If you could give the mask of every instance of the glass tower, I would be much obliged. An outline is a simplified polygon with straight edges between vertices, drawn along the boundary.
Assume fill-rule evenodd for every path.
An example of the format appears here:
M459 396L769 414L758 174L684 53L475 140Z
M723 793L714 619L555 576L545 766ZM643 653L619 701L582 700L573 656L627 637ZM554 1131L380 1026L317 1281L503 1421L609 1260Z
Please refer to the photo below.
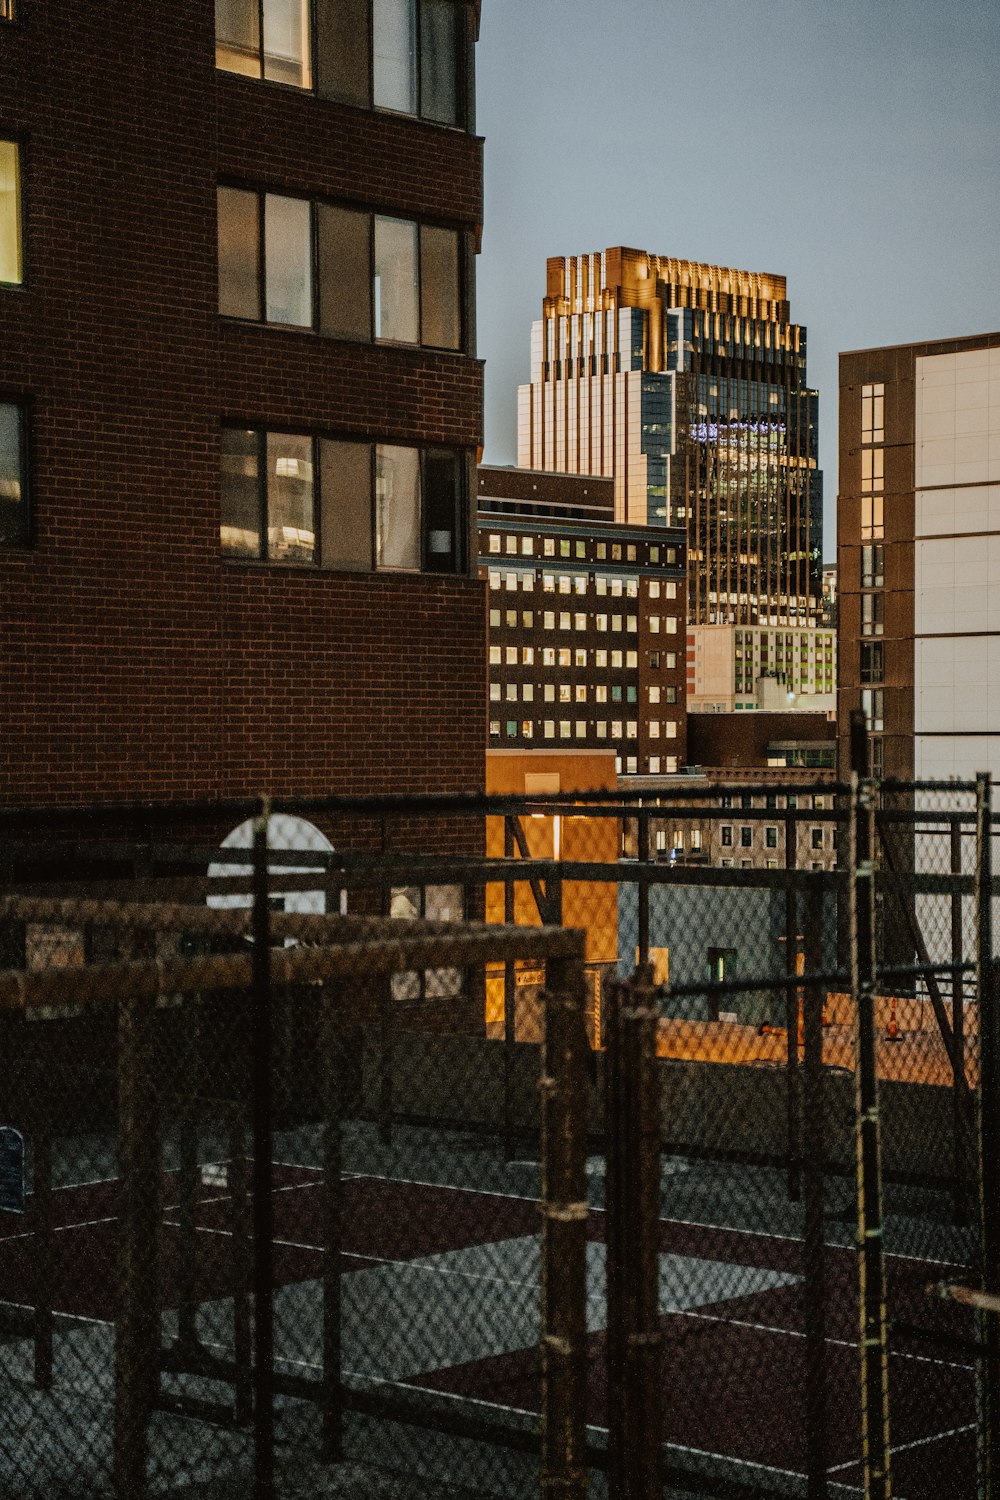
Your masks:
M525 467L614 476L617 519L652 526L685 526L688 545L688 619L690 624L815 624L821 603L822 481L817 465L818 398L806 383L806 330L791 322L784 277L682 261L621 247L584 257L550 259L542 319L532 327L531 383L519 391L519 464Z

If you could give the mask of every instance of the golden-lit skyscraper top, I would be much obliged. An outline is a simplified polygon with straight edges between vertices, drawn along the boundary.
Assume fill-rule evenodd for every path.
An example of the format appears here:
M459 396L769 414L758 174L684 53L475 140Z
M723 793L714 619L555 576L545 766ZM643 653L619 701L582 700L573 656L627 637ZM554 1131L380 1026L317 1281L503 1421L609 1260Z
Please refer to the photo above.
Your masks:
M689 620L693 623L812 623L821 597L822 495L817 460L817 396L806 385L806 330L791 321L785 277L711 265L617 247L581 257L549 258L542 318L532 327L530 383L519 390L519 464L527 467L613 476L618 519L651 526L685 525L688 539Z

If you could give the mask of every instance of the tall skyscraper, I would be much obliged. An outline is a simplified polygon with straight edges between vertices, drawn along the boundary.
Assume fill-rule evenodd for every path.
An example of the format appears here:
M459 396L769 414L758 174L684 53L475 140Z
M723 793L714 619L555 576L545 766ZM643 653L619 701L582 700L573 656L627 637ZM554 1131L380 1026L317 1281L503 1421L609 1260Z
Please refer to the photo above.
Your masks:
M822 490L817 461L818 398L806 383L806 329L791 321L784 277L695 263L619 247L581 257L549 258L542 318L532 328L530 383L519 390L519 466L614 477L617 520L655 527L682 526L686 529L688 624L807 625L815 623L821 602Z

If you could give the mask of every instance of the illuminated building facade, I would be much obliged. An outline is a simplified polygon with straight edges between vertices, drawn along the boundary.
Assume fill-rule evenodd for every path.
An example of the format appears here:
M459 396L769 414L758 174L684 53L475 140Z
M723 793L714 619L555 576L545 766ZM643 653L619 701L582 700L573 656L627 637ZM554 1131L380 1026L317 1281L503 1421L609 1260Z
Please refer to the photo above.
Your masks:
M614 477L616 519L636 526L684 528L687 540L688 622L697 625L812 625L816 621L821 599L822 490L817 461L818 397L806 384L805 328L791 322L784 277L683 261L620 247L579 257L549 258L542 319L532 326L530 383L519 389L519 466Z
M839 661L838 733L841 768L847 767L850 711L862 708L870 731L874 774L905 779L969 778L981 770L1000 776L1000 337L999 333L840 354L840 493L838 497Z

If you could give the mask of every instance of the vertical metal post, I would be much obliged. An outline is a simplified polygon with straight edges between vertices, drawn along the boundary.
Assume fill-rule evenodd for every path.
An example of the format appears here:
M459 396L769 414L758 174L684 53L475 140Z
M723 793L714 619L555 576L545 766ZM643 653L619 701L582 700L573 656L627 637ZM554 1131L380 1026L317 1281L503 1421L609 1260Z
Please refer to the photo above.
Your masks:
M625 1321L623 1297L623 1237L625 1177L625 1125L623 1109L625 1086L623 1079L622 1012L630 1000L631 983L611 977L605 984L602 1021L605 1051L604 1092L606 1269L606 1364L609 1490L615 1496L620 1495L624 1462L622 1447L624 1428L623 1399L624 1339Z
M873 860L873 789L853 770L850 779L850 891L852 996L856 1014L857 1185L863 1468L866 1500L889 1500L891 1488L889 1430L886 1291L882 1221L882 1200L876 1039L874 1011L875 977L875 876ZM852 722L852 747L857 741L857 726Z
M53 1279L54 1257L53 1167L51 1076L38 1059L33 1075L32 1097L29 1103L32 1143L32 1198L34 1282L33 1343L34 1381L38 1389L50 1390L53 1378ZM36 1045L40 1047L47 1028L38 1025Z
M392 978L388 975L379 975L375 980L378 995L379 1035L379 1079L378 1130L380 1145L391 1147L393 1130L393 1088L394 1052ZM391 915L391 888L386 879L383 860L383 870L379 892L379 907L384 916ZM384 815L380 820L380 847L383 857L387 849L386 822Z
M543 1045L542 1120L542 1415L541 1493L562 1500L585 1500L587 1485L585 1438L587 1354L586 1295L587 1204L586 1199L586 1039L584 1015L583 946L577 959L548 959L545 996L545 1033Z
M324 1234L323 1291L323 1351L322 1456L328 1462L339 1461L342 1456L342 1323L341 1280L342 1229L341 1117L343 1110L341 1079L343 1062L339 1024L338 998L331 983L327 980L322 993L320 1057L322 1073Z
M177 1291L178 1341L182 1349L193 1350L197 1343L196 1320L197 1229L196 1216L199 1187L197 1099L199 1088L198 1001L195 995L185 995L182 1000L181 1020L184 1039L184 1074L180 1081L183 1092L179 1124L178 1197L178 1278Z
M637 818L637 856L639 880L637 889L638 903L637 966L645 966L649 960L649 917L650 887L648 877L648 868L651 856L650 843L650 814L646 809L640 809Z
M149 998L132 994L118 1000L118 1094L120 1199L118 1221L118 1273L115 1348L114 1492L118 1500L139 1500L146 1494L149 1421L159 1369L159 1315L157 1291L157 1234L159 1223L159 1158L149 1050Z
M503 1127L504 1157L507 1162L514 1159L513 1121L513 1076L516 1035L516 974L514 960L506 959L504 965L503 990L504 1016L503 1088ZM515 917L515 892L514 883L508 867L504 877L504 923L512 925ZM514 853L514 839L510 814L504 817L504 861L512 861Z
M966 1147L966 1118L964 1108L965 1042L964 978L959 966L963 960L963 919L961 890L954 889L951 899L952 1024L953 1050L952 1126L954 1171L953 1176L953 1203L956 1224L967 1223L966 1200L969 1165ZM952 876L958 879L962 873L962 827L956 819L950 823L950 867Z
M976 964L980 1019L980 1099L979 1128L982 1279L984 1292L995 1295L1000 1293L1000 967L993 960L992 923L992 797L988 774L977 775L976 858ZM980 1420L979 1445L979 1494L986 1500L998 1500L1000 1491L1000 1315L983 1311L979 1316L980 1341L984 1347L978 1373Z
M826 1500L828 1451L825 1308L826 1304L824 1214L825 1138L823 1064L823 988L809 977L823 970L823 920L824 912L822 875L807 875L805 935L804 1044L803 1086L804 1225L803 1258L806 1349L806 1427L808 1500Z
M251 1006L252 1070L251 1074L253 1145L252 1195L254 1269L254 1500L274 1500L274 1452L273 1207L271 1178L273 1151L271 942L268 882L268 847L269 799L263 798L253 829L253 946Z
M661 1459L662 1447L659 1292L660 1127L659 1083L656 1059L657 1016L649 967L640 969L632 985L620 987L609 1051L609 1074L613 1080L609 1114L616 1121L607 1165L609 1466L611 1493L623 1500L658 1500L662 1493Z
M229 1134L229 1159L230 1225L232 1237L232 1258L235 1380L234 1385L234 1419L240 1426L251 1421L253 1410L253 1347L251 1293L252 1280L250 1259L251 1241L249 1175L243 1114L244 1102L238 1098L232 1104Z
M786 1123L787 1189L790 1201L798 1201L801 1194L801 1139L800 1124L801 1114L798 1041L800 996L798 987L788 984L785 993L786 1053ZM786 975L790 978L796 975L798 967L798 903L795 871L797 867L797 822L791 811L787 811L784 822L785 844L785 959Z

